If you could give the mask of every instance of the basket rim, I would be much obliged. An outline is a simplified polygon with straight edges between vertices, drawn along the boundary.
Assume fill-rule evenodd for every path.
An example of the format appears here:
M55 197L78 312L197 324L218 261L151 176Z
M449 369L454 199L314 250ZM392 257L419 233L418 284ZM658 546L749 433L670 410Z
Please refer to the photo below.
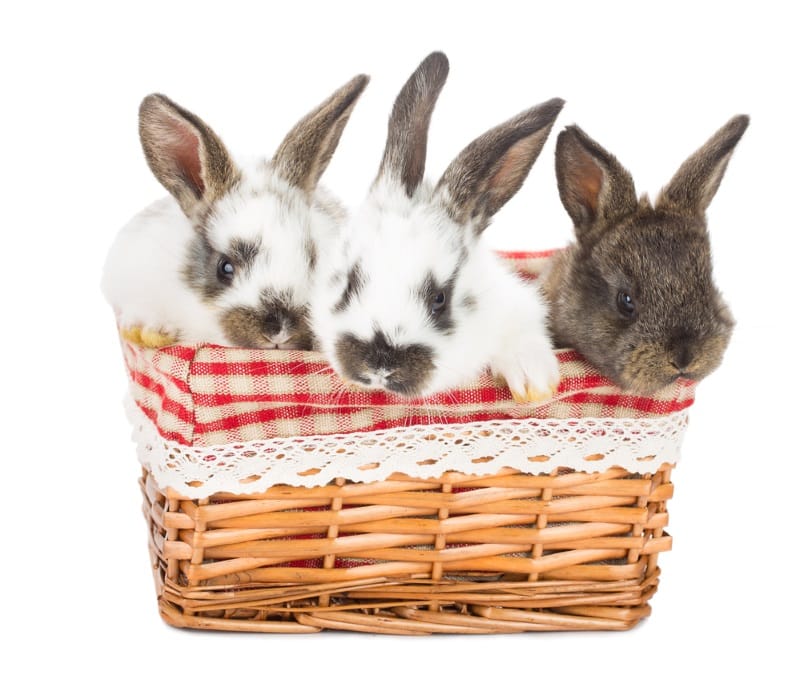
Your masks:
M666 465L677 464L689 414L684 410L662 417L638 419L607 418L495 420L463 424L441 424L352 433L265 439L206 446L186 446L164 438L144 411L128 396L126 405L140 464L151 473L159 486L193 499L206 497L219 492L241 495L257 493L277 485L317 488L339 480L367 483L384 480L398 473L420 480L436 479L450 472L468 476L487 476L506 471L518 471L533 475L547 475L568 467L571 471L595 473L618 467L634 473L651 473Z

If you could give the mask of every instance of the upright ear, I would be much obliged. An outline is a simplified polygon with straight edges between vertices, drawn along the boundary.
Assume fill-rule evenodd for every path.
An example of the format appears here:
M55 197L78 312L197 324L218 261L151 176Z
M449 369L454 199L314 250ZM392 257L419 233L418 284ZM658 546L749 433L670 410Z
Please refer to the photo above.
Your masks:
M330 161L356 103L369 81L369 77L363 74L355 77L336 91L326 100L300 120L286 136L273 157L273 162L281 175L292 185L308 193L313 192Z
M387 140L376 183L383 179L401 184L408 196L412 196L424 177L427 147L427 139L432 113L436 102L449 73L449 63L447 58L442 52L433 52L423 60L402 88L395 101L388 124Z
M437 191L444 195L450 215L458 222L463 224L472 223L479 234L489 225L490 219L520 188L541 151L555 121L564 104L563 99L555 98L522 113L485 133L467 146L448 167L437 185Z
M222 141L202 120L161 94L151 94L142 101L139 112L139 133L146 160L152 172L159 181L177 200L185 213L190 217L197 212L198 208L211 203L227 192L238 180L239 173Z
M671 180L658 197L656 206L675 206L689 210L695 213L703 214L716 193L734 149L749 124L749 116L741 115L732 118L699 149L684 162Z
M637 207L636 191L632 178L618 160L599 145L577 126L573 125L568 127L559 134L556 146L556 176L561 201L573 222L576 235L579 239L603 229L609 224L635 211Z

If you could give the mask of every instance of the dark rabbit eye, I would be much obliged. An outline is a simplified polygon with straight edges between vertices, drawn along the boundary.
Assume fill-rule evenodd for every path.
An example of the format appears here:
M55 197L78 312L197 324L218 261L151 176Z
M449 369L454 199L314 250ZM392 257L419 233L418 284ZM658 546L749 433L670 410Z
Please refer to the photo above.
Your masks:
M621 290L617 296L617 308L621 315L629 319L633 319L636 314L636 305L632 296L627 291Z
M218 262L217 269L217 276L220 282L226 283L230 283L232 280L235 272L235 268L232 262L226 256L221 256Z
M446 295L444 291L440 291L432 296L430 309L433 314L437 314L445 307L446 301Z

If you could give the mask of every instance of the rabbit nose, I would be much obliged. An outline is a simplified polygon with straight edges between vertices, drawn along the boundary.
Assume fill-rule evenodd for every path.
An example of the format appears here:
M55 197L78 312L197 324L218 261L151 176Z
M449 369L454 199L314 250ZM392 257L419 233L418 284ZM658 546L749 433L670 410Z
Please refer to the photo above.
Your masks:
M265 315L263 321L263 329L266 335L274 342L284 342L286 338L291 336L288 327L289 322L287 314L283 311L279 309L271 309ZM283 336L283 340L278 340L279 336Z
M684 344L679 346L674 350L670 364L677 371L681 374L685 373L687 367L691 364L693 357L692 352L689 346Z
M402 361L402 348L392 345L384 333L378 332L374 336L368 352L366 356L366 364L379 381L383 381L391 375L399 368Z
M434 369L433 352L429 347L421 344L393 345L386 335L378 331L369 339L365 340L348 333L338 337L336 344L336 354L343 372L350 378L361 383L376 386L408 396L412 396L422 389L430 378Z
M353 378L357 383L373 387L386 387L389 380L394 373L394 371L388 371L379 369L375 370L371 369L359 375L355 375Z
M267 336L269 340L273 343L277 345L288 343L294 335L292 332L286 330L282 330L277 333L269 333Z
M375 370L374 374L376 379L381 386L386 386L390 379L395 373L397 369L390 369L380 368Z

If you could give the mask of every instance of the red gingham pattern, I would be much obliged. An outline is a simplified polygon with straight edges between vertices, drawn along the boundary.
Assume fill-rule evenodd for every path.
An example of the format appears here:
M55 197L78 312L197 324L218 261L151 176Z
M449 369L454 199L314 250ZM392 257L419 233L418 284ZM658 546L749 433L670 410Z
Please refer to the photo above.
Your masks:
M145 349L123 342L123 351L131 381L131 392L136 403L155 425L163 438L188 446L207 446L275 438L371 431L406 426L517 418L562 418L599 417L638 418L662 416L682 410L694 403L694 383L681 380L650 398L624 394L572 350L559 350L561 381L555 399L536 405L514 404L506 387L498 387L488 373L467 387L419 400L410 400L385 392L354 391L346 387L318 352L259 350L213 346L176 345L158 349ZM549 253L505 253L525 275L535 276Z

